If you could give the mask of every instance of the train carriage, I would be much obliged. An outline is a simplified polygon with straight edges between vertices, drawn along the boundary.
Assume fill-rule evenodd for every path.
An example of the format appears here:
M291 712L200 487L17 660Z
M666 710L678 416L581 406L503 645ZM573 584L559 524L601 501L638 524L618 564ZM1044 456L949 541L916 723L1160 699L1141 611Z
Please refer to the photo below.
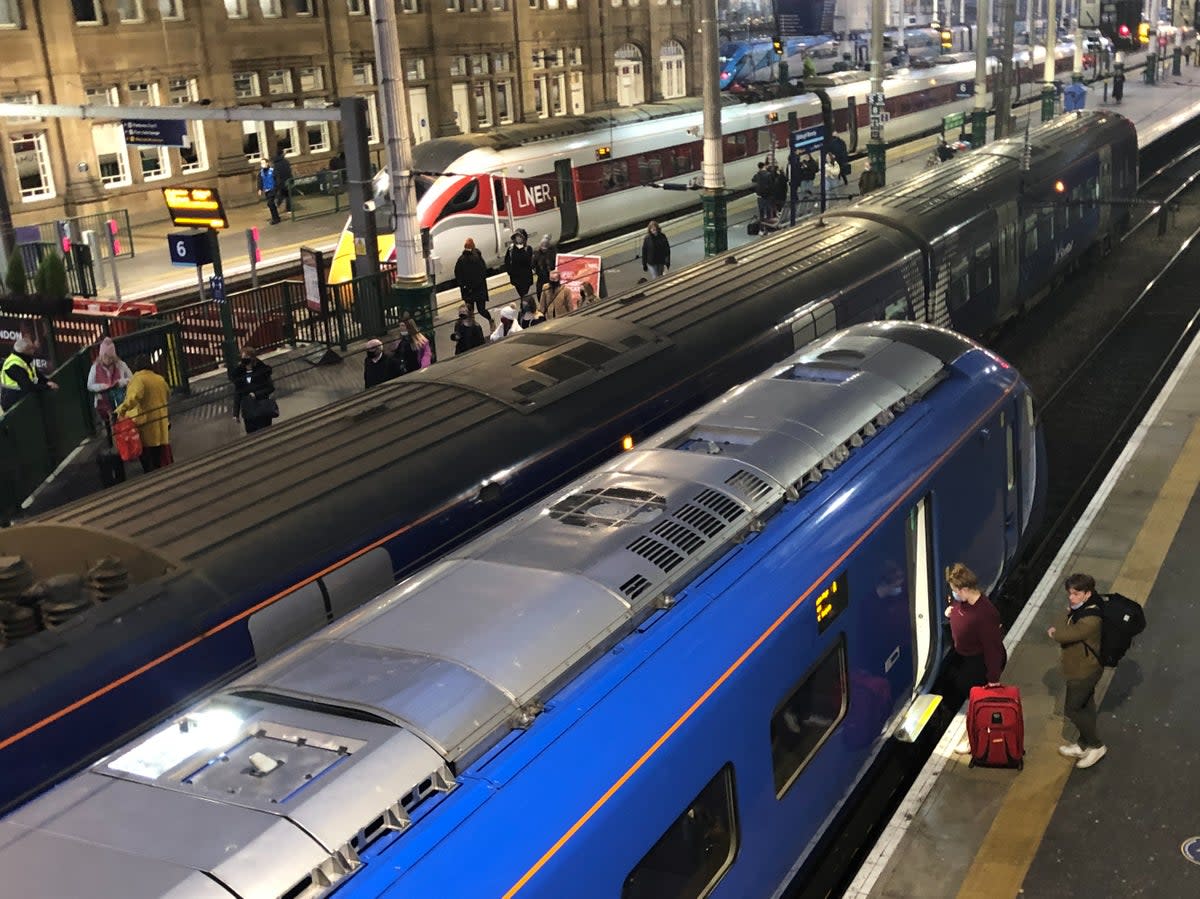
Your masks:
M1108 146L1113 179L1109 199L1119 205L1137 182L1133 126L1112 112L1065 117L1049 127L1044 147L1081 145L1065 157L1043 149L1042 128L1030 133L1031 170L1022 174L1023 138L996 144L996 150L973 158L969 154L923 176L921 192L888 187L822 222L813 220L510 339L439 364L200 458L0 532L0 554L26 556L37 578L84 572L98 559L114 555L128 567L129 587L65 625L0 651L0 766L22 775L3 780L0 808L32 793L204 689L265 659L617 451L625 436L638 439L837 327L879 319L936 320L944 310L951 325L970 334L996 327L1020 302L998 306L994 283L938 304L938 274L959 259L955 233L975 234L980 212L1015 202L1024 183L1052 190L1064 159L1083 170ZM1017 289L1043 290L1060 268L1018 280ZM1104 244L1106 231L1082 231L1073 252Z
M833 814L936 676L944 650L940 572L951 561L967 559L990 587L1001 580L1035 521L1044 478L1029 392L1016 372L960 335L910 323L876 323L827 337L378 597L368 605L0 822L0 853L13 891L27 897L77 895L230 895L244 899L391 896L769 896L786 882Z

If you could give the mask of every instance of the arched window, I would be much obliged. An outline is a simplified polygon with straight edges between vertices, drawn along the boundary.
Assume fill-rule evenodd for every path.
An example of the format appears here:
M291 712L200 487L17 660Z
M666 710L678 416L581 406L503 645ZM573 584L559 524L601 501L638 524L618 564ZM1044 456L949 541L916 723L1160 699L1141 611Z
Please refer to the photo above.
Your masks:
M642 52L635 44L623 44L614 55L617 78L617 104L624 107L636 105L644 102L644 83L642 69Z
M659 63L661 96L665 99L687 96L686 76L686 60L683 46L677 41L670 39L663 42L660 51Z

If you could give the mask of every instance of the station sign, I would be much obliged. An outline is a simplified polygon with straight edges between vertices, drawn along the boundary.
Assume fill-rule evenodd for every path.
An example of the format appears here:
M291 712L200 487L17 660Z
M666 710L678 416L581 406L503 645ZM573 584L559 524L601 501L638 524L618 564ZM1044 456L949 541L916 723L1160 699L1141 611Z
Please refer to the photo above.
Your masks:
M790 145L793 150L800 151L810 151L821 147L825 141L826 131L824 124L794 131L790 134Z
M942 132L952 131L956 129L962 129L965 119L964 113L958 112L943 117L942 122Z
M191 145L186 120L134 120L126 119L121 122L126 143L131 146L172 147L187 148Z
M200 266L212 264L211 242L209 232L203 229L191 229L187 231L174 232L167 235L168 247L171 264L185 266Z
M169 187L163 189L163 195L174 225L208 228L215 230L222 230L228 228L228 220L217 190L207 188Z

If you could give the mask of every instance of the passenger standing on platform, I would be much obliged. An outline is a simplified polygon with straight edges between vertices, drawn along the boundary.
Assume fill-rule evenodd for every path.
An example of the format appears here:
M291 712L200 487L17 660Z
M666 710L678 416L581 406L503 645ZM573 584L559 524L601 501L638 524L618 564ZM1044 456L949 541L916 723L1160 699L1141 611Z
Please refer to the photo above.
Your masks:
M459 355L477 347L484 345L485 341L481 326L476 322L469 306L464 305L459 310L458 319L450 340L456 344L455 355Z
M765 162L759 162L756 174L752 178L752 183L757 199L758 217L760 222L773 218L773 211L771 201L771 175Z
M1007 659L999 613L987 596L980 591L978 580L974 572L962 563L956 563L946 570L946 580L951 589L950 603L945 612L950 624L957 664L954 670L953 680L957 690L967 696L972 687L998 684ZM969 739L964 738L954 751L961 754L970 754Z
M292 213L292 204L290 192L290 183L293 177L292 166L286 157L283 145L278 145L271 165L275 178L276 185L277 203L285 203L287 212Z
M133 367L135 371L126 389L126 398L114 411L118 417L127 416L133 420L137 427L142 446L140 461L144 472L153 471L170 462L168 405L169 399L169 386L164 378L152 370L149 357L142 353L135 358Z
M276 188L277 183L275 174L268 160L262 159L260 163L260 170L258 174L258 190L259 196L264 198L271 216L270 224L278 224L281 220L277 207Z
M826 145L829 152L836 160L837 168L836 176L840 178L844 185L848 185L848 180L851 173L851 165L848 154L848 149L844 139L836 133L829 137Z
M463 251L455 265L455 279L459 287L463 302L488 321L490 326L494 328L494 321L487 310L488 292L486 263L472 238L468 238L464 243Z
M88 390L94 394L94 404L101 421L107 423L115 407L124 401L125 390L133 376L128 365L118 357L114 342L107 336L102 340L95 360L89 371L87 382Z
M428 339L417 326L414 319L410 318L403 320L406 332L401 338L400 346L397 352L403 364L404 373L408 373L429 367L432 363L432 347Z
M403 371L401 359L384 351L382 342L378 339L372 339L367 342L365 349L364 368L364 388L370 388L397 377Z
M527 234L524 229L519 229L513 234L511 243L506 252L504 265L509 278L510 283L517 292L518 297L528 296L534 281L534 272L533 251L527 242Z
M816 179L819 173L819 163L815 160L810 152L806 151L803 159L801 159L798 166L800 190L801 194L812 190Z
M551 237L547 234L542 237L538 247L533 254L533 268L536 279L535 296L539 296L549 280L550 271L554 269L557 255L551 245Z
M641 251L643 270L649 272L653 278L660 278L669 270L671 262L671 248L667 237L662 232L656 221L651 221L648 225Z
M519 322L523 329L527 329L534 326L545 322L545 316L541 314L539 306L539 298L530 296L521 299L520 304L520 312L518 318Z
M560 282L560 273L554 269L550 274L550 279L543 291L539 300L540 311L546 320L567 316L572 310L573 296L570 290Z
M590 281L584 281L580 286L579 299L577 308L579 308L593 304L598 300L597 294Z
M1048 628L1047 635L1061 645L1061 664L1066 683L1064 713L1079 731L1079 741L1059 746L1059 753L1076 760L1075 767L1089 768L1101 759L1107 751L1097 732L1097 710L1094 698L1095 689L1104 670L1099 660L1102 620L1098 611L1099 601L1094 580L1090 575L1075 573L1065 579L1068 607L1056 625Z
M771 198L774 216L778 218L785 207L788 199L788 177L778 166L773 164L769 168L771 175Z
M21 336L14 341L11 353L4 361L0 371L0 411L7 411L26 395L41 390L58 390L58 385L40 373L34 363L34 344L27 337Z
M873 170L869 161L866 160L864 170L860 176L858 184L860 193L864 195L883 186L878 173Z
M500 311L500 324L491 334L489 338L489 342L497 342L512 334L519 333L523 328L516 320L517 314L513 306L509 305L504 307Z
M259 359L254 347L244 346L241 352L241 360L230 375L235 388L234 419L242 419L247 434L269 427L278 413L276 403L271 397L275 390L273 383L271 367Z

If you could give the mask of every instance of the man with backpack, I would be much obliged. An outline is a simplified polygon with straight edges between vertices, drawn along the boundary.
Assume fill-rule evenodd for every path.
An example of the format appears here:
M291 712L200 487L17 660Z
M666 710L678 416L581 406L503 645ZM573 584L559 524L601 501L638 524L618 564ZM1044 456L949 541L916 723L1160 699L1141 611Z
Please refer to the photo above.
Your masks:
M1134 636L1144 630L1145 620L1139 604L1119 594L1102 595L1097 593L1094 577L1076 572L1065 579L1069 607L1057 625L1048 628L1048 635L1061 645L1061 662L1066 684L1064 714L1079 730L1078 742L1059 746L1059 753L1076 761L1076 768L1089 768L1101 759L1107 751L1097 732L1097 711L1094 694L1105 667L1114 667L1127 651Z

